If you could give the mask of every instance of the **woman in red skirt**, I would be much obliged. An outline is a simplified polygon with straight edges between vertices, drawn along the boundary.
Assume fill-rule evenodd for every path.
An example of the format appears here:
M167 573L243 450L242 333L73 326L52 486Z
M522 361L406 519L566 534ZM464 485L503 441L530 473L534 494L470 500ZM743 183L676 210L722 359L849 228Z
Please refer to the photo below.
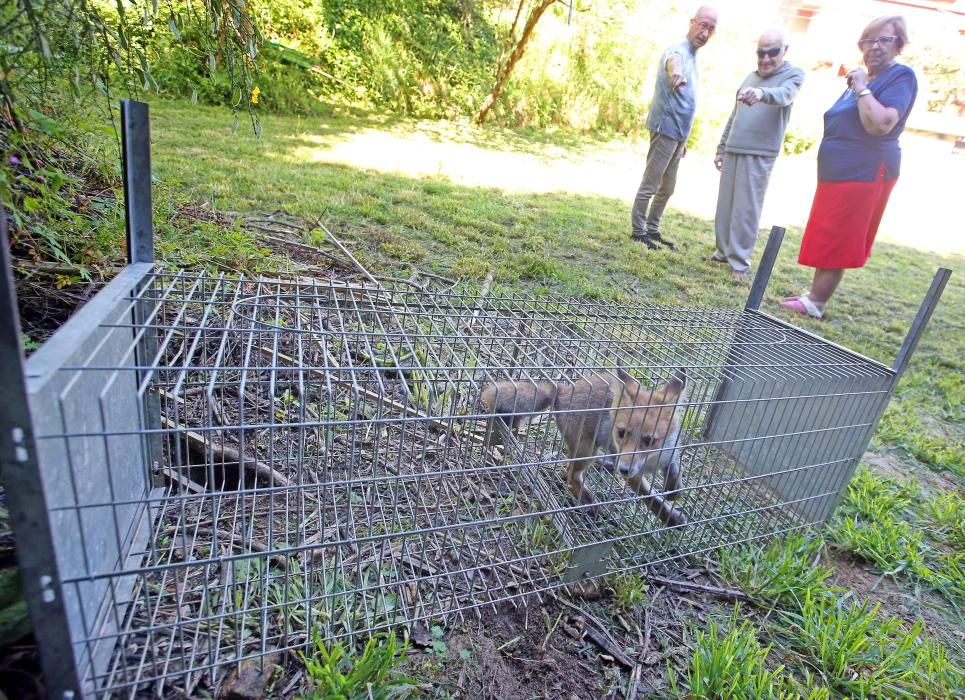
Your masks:
M896 58L908 41L907 26L902 16L876 18L865 28L858 43L866 68L856 68L847 74L848 89L824 115L825 130L818 154L818 184L802 242L798 263L815 268L811 289L802 295L786 298L781 304L788 309L820 319L828 302L843 277L845 269L863 267L869 258L876 234L890 194L898 178L901 156L898 140L917 96L917 80L911 68L896 62Z

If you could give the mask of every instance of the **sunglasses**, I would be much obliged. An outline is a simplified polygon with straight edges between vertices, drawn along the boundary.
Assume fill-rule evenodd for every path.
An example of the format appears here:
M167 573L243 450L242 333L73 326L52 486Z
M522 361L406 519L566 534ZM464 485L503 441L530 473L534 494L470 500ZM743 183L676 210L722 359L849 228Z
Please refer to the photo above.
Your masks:
M765 56L769 58L774 58L778 56L783 49L780 47L774 47L769 49L757 49L756 52L758 58L762 60Z
M873 46L877 43L882 47L888 47L899 38L896 36L878 36L880 37L859 40L858 45L862 48L869 48Z

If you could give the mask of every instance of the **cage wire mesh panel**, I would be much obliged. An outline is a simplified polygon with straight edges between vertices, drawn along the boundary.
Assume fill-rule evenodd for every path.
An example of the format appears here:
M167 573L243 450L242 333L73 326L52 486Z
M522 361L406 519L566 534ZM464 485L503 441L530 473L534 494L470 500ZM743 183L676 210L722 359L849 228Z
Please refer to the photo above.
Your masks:
M77 394L98 396L98 409L39 422L38 438L68 484L99 483L97 497L87 497L79 486L63 491L55 518L76 561L62 569L64 589L85 602L75 645L102 655L81 668L86 684L104 694L184 692L216 685L231 662L303 647L316 631L330 641L512 601L582 578L657 564L820 522L830 513L886 401L894 374L885 367L755 312L669 309L514 297L488 298L342 285L155 273L100 321L91 338L51 381L44 411ZM622 456L607 448L585 474L598 502L591 508L576 502L562 476L570 462L555 406L531 412L511 431L479 400L483 387L502 381L570 386L619 367L630 373L649 394L683 367L688 389L671 403L680 429L672 445L683 479L674 506L684 517L674 524L653 515L652 497L632 491L614 466ZM108 557L93 557L88 550L103 539L111 543Z

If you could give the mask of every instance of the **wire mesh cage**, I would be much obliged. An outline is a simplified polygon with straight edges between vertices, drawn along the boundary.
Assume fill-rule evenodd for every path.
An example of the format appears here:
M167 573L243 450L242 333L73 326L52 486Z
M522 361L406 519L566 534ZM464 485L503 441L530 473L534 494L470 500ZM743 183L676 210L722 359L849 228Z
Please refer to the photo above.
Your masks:
M515 296L475 296L398 287L157 272L144 234L131 240L132 262L20 368L19 347L1 344L0 377L15 399L0 405L0 449L28 594L52 697L192 696L199 687L211 690L237 663L304 649L315 634L332 641L521 602L553 589L611 573L658 568L672 578L676 561L821 523L830 515L868 441L948 277L937 278L893 369L753 310L700 310ZM760 272L750 295L759 301L767 280ZM129 202L130 221L151 221ZM143 191L149 198L150 178L131 178ZM13 303L9 278L0 303ZM779 240L764 255L773 263Z

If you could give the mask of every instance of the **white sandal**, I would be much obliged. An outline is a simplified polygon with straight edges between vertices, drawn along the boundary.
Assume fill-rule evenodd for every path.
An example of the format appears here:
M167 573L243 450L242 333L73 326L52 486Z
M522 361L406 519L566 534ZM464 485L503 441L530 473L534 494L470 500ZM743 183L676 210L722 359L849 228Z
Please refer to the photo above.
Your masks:
M823 313L814 303L809 297L807 292L797 297L786 299L780 303L783 307L801 314L809 316L818 319L823 319Z

